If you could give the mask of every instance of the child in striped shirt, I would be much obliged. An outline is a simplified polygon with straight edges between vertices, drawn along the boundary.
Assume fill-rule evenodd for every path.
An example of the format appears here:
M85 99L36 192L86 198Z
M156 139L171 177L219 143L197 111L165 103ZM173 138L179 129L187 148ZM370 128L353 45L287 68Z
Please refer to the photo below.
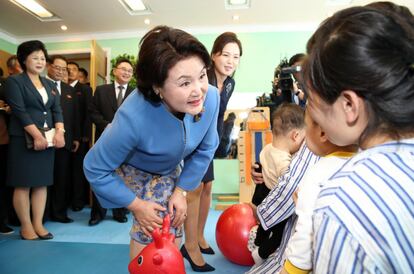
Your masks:
M312 216L315 203L322 186L320 183L332 176L357 150L356 145L338 146L332 143L328 140L327 136L317 123L313 121L308 112L305 113L306 133L306 142L309 149L315 154L322 157L314 166L309 169L300 183L297 191L298 195L295 210L297 218L293 234L289 240L286 250L286 259L282 273L307 273L311 271L312 267Z

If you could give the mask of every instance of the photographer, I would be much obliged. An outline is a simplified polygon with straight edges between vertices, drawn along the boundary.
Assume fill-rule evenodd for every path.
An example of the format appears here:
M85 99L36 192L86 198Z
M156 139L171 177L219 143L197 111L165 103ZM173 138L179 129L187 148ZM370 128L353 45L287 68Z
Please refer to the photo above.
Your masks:
M284 58L275 69L274 76L272 83L272 92L268 95L264 94L256 98L258 107L269 107L271 114L281 103L295 103L303 108L306 103L306 95L302 90L300 84L302 75L301 74L302 69L301 65L306 55L302 53L298 53L291 57L288 62L286 58Z
M300 87L300 83L302 79L301 68L303 62L305 58L305 54L301 53L299 53L292 56L289 61L289 68L291 68L292 74L294 79L293 80L291 92L292 92L292 101L302 107L305 107L306 103L306 98L305 94Z

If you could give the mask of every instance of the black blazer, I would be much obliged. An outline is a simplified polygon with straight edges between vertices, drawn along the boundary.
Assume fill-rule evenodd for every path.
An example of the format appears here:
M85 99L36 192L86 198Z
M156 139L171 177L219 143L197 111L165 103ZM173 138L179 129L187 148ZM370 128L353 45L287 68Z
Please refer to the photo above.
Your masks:
M92 99L92 90L90 86L77 82L75 86L74 85L75 92L78 98L79 121L80 131L80 137L85 137L91 139L92 133L92 124L88 108L90 103Z
M12 112L9 125L9 134L16 136L24 136L24 127L32 124L43 129L45 121L49 128L53 128L55 123L59 122L63 122L63 117L60 102L60 97L54 83L43 77L39 77L46 90L48 96L48 100L46 104L43 103L41 95L37 90L26 73L23 73L11 76L7 78L5 88L6 99L11 108Z
M80 131L78 98L73 87L63 82L60 82L61 88L60 104L63 112L63 116L65 128L65 148L71 152L73 142L74 140L79 141L80 139Z
M96 125L96 136L95 140L97 140L100 136L108 124L111 123L118 108L117 103L115 88L115 83L98 86L95 91L92 101L89 107L89 110L92 122ZM133 91L133 88L128 85L123 100Z

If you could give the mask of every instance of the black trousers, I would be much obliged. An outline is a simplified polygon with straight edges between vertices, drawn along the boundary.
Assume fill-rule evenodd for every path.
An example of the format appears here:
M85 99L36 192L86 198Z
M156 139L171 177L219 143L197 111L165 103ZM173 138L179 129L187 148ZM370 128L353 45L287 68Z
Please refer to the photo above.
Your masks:
M71 187L71 162L71 152L65 148L55 149L54 177L54 181L53 185L49 187L50 212L49 213L51 218L58 218L62 219L67 217L67 212L69 205L69 195Z
M83 161L85 156L89 149L89 142L81 142L78 151L72 153L72 179L71 200L71 204L73 208L77 207L78 208L82 208L89 203L89 191L90 189L89 184L84 174L83 169Z
M259 255L262 259L267 259L271 254L275 252L278 247L280 246L284 229L287 222L287 219L286 219L266 231L263 228L260 224L259 224L255 241L255 245L259 247L258 251ZM260 184L257 184L252 199L252 203L257 206L264 200L269 193L271 189L268 189L264 183Z
M94 193L93 192L92 199L92 205L90 219L97 219L102 220L106 217L107 209L102 207L99 202ZM125 217L127 212L127 209L123 208L114 208L112 209L113 217L116 218Z
M12 200L13 198L13 187L6 186L7 170L7 160L8 146L8 144L0 145L0 160L1 158L0 165L0 225L7 225L9 216L13 214L14 212Z

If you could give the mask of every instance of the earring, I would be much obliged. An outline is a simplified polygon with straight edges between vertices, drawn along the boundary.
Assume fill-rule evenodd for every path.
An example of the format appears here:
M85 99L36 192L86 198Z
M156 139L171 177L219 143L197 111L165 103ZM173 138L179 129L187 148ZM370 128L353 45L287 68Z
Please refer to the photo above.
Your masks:
M154 89L155 94L160 97L161 101L163 98L163 97L159 89Z

